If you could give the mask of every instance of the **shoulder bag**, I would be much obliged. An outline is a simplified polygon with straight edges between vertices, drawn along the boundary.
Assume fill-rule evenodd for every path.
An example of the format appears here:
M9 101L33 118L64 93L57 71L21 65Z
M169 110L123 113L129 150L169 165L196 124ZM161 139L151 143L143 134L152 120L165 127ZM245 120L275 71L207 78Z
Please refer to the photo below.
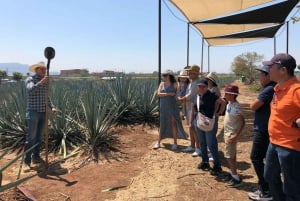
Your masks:
M205 132L213 130L215 119L214 115L213 118L210 118L204 115L200 112L200 97L198 94L197 99L197 107L198 111L197 116L197 127L203 131L205 131Z

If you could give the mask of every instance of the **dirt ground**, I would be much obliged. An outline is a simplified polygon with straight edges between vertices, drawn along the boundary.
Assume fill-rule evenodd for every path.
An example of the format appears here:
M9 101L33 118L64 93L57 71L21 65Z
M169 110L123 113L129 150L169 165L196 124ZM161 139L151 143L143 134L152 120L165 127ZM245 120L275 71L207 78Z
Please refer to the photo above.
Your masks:
M37 201L80 201L84 200L91 201L109 201L113 200L120 201L155 201L176 201L180 200L189 201L212 201L216 200L221 201L241 201L248 200L247 193L256 188L257 179L249 157L252 144L252 132L253 113L249 108L249 104L256 98L257 94L249 90L248 86L238 81L235 82L240 88L240 95L238 99L242 106L246 121L246 126L238 144L238 172L243 179L243 185L237 188L229 188L217 177L212 176L207 172L197 169L201 157L192 157L190 153L176 152L171 150L172 139L167 139L162 141L162 148L155 150L150 149L158 138L158 128L153 129L139 126L132 128L123 128L120 134L121 148L122 153L119 157L112 159L104 159L98 164L91 163L83 167L79 167L78 159L72 158L63 163L58 163L60 168L64 168L68 170L68 174L53 174L49 173L43 176L37 176L21 185L22 188ZM223 156L224 144L222 131L223 123L223 117L220 117L219 124L218 139L223 171L228 172L228 166ZM4 172L4 180L16 180L20 162L17 162L15 166L9 169ZM12 190L0 193L0 200L12 200L12 191ZM180 150L188 146L190 142L187 140L179 140L178 143ZM7 162L13 156L7 156L1 163ZM27 200L19 194L19 198L14 198L13 200ZM49 155L49 161L56 160L55 156ZM32 172L26 173L22 172L21 177L32 174ZM77 159L77 163L73 162Z

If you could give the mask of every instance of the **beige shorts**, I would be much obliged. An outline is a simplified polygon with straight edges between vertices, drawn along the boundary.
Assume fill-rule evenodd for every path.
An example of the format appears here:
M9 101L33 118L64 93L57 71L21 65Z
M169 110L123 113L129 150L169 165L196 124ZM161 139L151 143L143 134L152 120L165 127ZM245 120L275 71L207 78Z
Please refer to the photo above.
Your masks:
M227 158L235 158L236 156L237 145L237 141L233 142L234 143L229 143L228 140L230 137L231 136L226 136L225 134L224 138L225 146L224 157Z

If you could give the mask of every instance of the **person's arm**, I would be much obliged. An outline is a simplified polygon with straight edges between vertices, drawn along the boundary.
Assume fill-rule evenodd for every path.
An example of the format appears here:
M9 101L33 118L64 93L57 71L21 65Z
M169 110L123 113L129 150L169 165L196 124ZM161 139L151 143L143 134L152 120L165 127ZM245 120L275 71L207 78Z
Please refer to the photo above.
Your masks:
M56 114L57 110L53 104L51 100L50 96L48 96L48 104L50 105L48 105L51 110L53 114Z
M215 94L220 97L221 97L221 93L219 88L217 87L215 87Z
M191 101L191 109L189 121L191 121L187 123L189 123L189 127L192 127L195 116L194 117L195 109L193 101Z
M36 89L37 89L38 86L46 84L49 82L49 78L50 77L46 76L39 81L40 82L34 83L34 81L33 77L28 77L25 82L26 88L29 92L34 91Z
M185 101L191 101L192 100L194 95L197 94L198 87L193 83L191 83L191 86L189 87L191 87L189 91L188 91L184 97L185 99Z
M254 111L258 110L258 109L264 105L264 102L259 99L257 99L250 105L250 109Z
M296 108L300 108L300 88L299 88L295 90L294 94L293 101L295 104ZM293 120L292 127L299 129L300 129L300 118L299 116Z
M175 93L169 93L161 92L161 91L163 84L164 83L160 83L159 88L158 86L157 93L158 97L174 96L177 94Z
M223 113L226 108L226 101L222 98L218 98L215 104L215 109L214 114L218 116L219 115Z

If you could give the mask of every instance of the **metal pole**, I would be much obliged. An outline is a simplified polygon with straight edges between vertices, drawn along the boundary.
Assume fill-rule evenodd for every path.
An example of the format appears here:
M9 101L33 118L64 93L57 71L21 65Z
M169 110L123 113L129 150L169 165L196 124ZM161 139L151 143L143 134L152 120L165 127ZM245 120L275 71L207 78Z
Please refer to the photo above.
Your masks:
M208 72L210 72L210 46L208 44Z
M276 53L276 37L274 35L274 56Z
M45 122L45 150L46 154L45 161L46 169L48 166L48 112L49 114L48 108L50 103L49 96L49 92L50 78L49 81L47 85L46 86L46 99ZM51 47L47 47L46 49L45 47L44 54L47 59L47 69L46 74L48 77L49 79L49 72L50 64L50 60L54 58L55 54L55 50Z
M286 36L287 40L286 45L287 43L286 49L287 47L286 52L288 55L289 51L289 36L288 38L289 34L289 21L287 21L287 34L286 32L287 35Z
M187 65L185 66L189 66L189 37L190 33L189 28L190 28L190 24L188 21L187 26Z
M161 0L158 0L158 85L160 84L161 80Z
M161 79L161 0L158 0L158 86L160 85ZM159 107L158 112L158 134L160 131L160 99L158 96L158 109Z
M204 42L204 38L202 38L202 50L200 51L202 51L201 55L202 53L201 58L201 75L203 72L203 54Z

